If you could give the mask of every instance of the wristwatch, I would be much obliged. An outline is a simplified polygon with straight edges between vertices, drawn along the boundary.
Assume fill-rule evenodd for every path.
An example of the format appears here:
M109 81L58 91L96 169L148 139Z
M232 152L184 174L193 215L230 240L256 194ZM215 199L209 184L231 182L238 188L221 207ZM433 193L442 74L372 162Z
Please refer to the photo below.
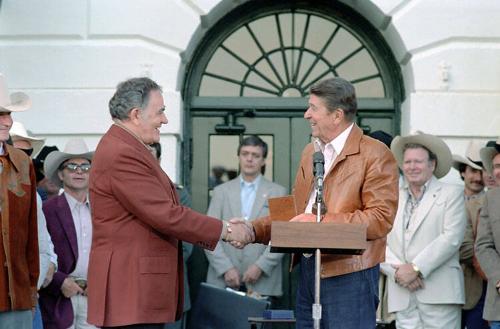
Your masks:
M418 277L422 278L422 274L420 270L417 265L416 265L413 263L411 263L413 270L417 273Z

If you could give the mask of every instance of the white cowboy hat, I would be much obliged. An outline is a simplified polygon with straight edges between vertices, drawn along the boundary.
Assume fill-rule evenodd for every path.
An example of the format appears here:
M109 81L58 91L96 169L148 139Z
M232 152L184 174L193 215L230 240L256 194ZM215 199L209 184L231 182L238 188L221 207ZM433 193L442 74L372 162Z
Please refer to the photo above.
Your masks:
M474 169L478 170L482 170L481 163L480 155L479 153L481 146L478 142L474 141L470 141L468 145L465 153L465 157L458 155L454 154L453 157L452 167L459 171L460 164L464 164Z
M28 95L22 92L16 92L11 94L10 95L5 81L5 77L0 72L0 112L17 112L24 111L31 107L31 101Z
M41 149L45 142L45 138L38 138L31 136L30 135L22 123L14 121L10 130L10 136L12 137L12 141L23 140L29 141L32 145L33 151L32 155L36 155Z
M443 140L433 135L421 133L421 134L410 135L402 137L403 136L396 136L391 144L391 150L395 157L400 168L402 169L404 153L403 155L403 149L406 144L420 144L435 154L437 158L436 165L434 172L434 175L438 178L444 177L450 170L452 162L452 155L450 149Z
M472 140L467 147L465 155L466 158L476 164L477 166L482 167L482 161L480 155L480 149L485 145L481 142L477 140Z
M44 164L44 168L45 174L52 182L61 187L62 187L62 182L59 178L58 173L58 169L61 164L65 161L69 159L76 158L82 158L87 159L91 162L94 152L90 152L87 145L82 139L77 138L68 140L63 152L59 151L54 151L49 154L45 160Z
M484 147L480 150L480 154L483 165L486 170L489 174L492 174L493 170L493 159L500 151L500 137L496 140L496 145L491 147Z

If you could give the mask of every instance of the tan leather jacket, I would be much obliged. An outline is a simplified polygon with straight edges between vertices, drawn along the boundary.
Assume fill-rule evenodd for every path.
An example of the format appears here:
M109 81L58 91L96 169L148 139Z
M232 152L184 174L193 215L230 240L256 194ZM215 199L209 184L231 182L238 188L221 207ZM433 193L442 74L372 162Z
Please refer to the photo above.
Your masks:
M396 214L398 202L398 183L399 175L396 161L388 148L380 142L364 135L361 129L355 125L352 130L342 151L337 157L330 171L326 174L324 182L324 196L327 209L327 213L323 220L330 222L353 223L364 224L367 228L368 247L362 255L322 255L321 277L323 278L355 272L372 267L385 260L386 235L390 232ZM308 144L304 150L297 173L293 191L298 212L303 213L307 205L313 186L313 179L312 156L314 152L313 144ZM268 243L270 238L271 222L270 218L263 218L253 222L256 235L256 242Z

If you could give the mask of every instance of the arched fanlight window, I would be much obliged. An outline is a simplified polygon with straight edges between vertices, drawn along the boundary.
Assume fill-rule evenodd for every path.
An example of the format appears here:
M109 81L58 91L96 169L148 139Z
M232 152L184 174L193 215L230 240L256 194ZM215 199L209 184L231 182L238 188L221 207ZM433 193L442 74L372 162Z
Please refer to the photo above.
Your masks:
M358 35L342 22L330 17L309 11L291 10L287 12L269 13L260 18L243 22L220 43L210 58L202 75L198 96L247 97L305 97L311 85L324 78L340 76L352 82L356 88L358 97L371 98L383 98L388 96L384 77L371 51Z

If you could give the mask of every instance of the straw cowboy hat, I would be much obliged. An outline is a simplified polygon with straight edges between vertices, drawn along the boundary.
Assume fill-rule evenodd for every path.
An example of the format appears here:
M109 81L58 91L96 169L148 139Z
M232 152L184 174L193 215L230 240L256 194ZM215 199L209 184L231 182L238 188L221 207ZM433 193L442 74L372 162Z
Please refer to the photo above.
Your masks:
M465 153L465 157L458 155L454 154L453 157L452 167L459 171L460 164L464 164L474 169L478 170L482 170L480 156L479 152L481 147L479 143L474 141L470 141L468 145Z
M0 112L17 112L24 111L31 107L31 101L28 95L22 92L16 92L11 94L10 95L5 81L5 77L0 72Z
M45 142L45 138L37 138L33 136L31 136L25 128L23 124L15 121L15 123L14 121L10 130L10 135L12 139L13 142L20 140L25 140L30 142L32 146L33 150L33 155L36 155L41 149Z
M45 160L44 164L44 168L45 174L52 182L61 187L62 187L62 182L59 178L58 173L58 169L61 164L65 161L69 159L76 158L83 158L91 161L94 154L94 151L90 152L87 146L83 139L72 139L68 140L63 152L59 151L55 151L50 153Z
M480 154L483 165L486 170L489 174L493 174L493 159L499 152L500 154L500 137L499 137L494 145L492 146L483 147L480 151Z
M438 178L444 177L450 170L452 162L452 155L450 149L443 140L433 135L421 133L420 134L410 135L402 137L403 136L396 136L391 143L391 149L401 169L403 164L403 150L405 145L410 143L413 144L420 144L435 154L437 158L436 165L434 172L434 175Z

